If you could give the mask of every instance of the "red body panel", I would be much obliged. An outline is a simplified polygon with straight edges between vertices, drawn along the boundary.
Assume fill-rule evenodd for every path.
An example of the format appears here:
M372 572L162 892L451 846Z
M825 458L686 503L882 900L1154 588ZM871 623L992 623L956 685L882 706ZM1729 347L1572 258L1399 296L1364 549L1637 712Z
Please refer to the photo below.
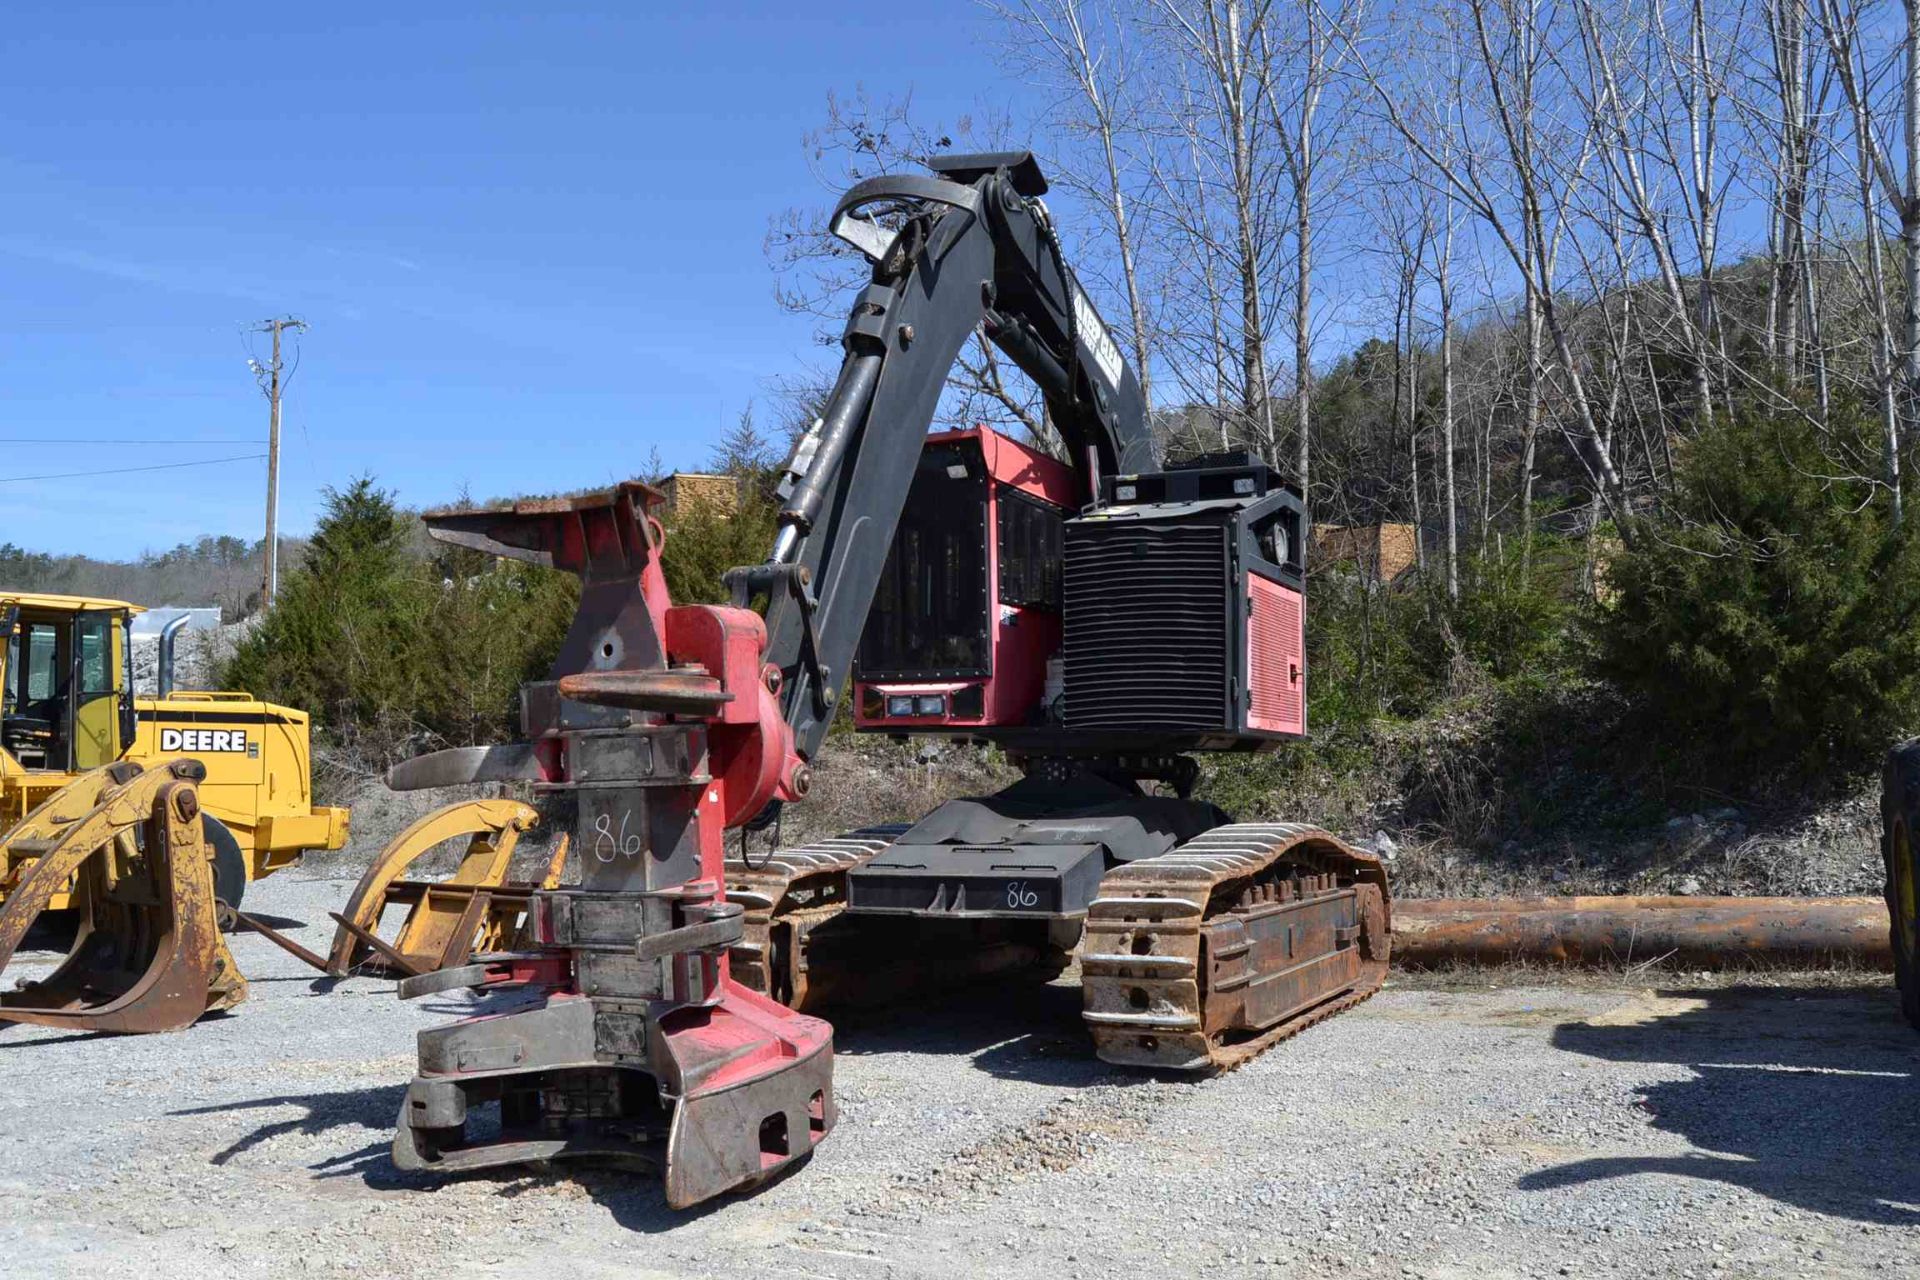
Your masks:
M926 442L930 445L955 444L970 440L978 440L989 477L996 482L1010 486L1065 509L1077 508L1087 501L1088 495L1072 469L1052 457L982 425L971 428L928 435Z
M1251 572L1248 576L1249 620L1247 687L1251 693L1247 727L1257 730L1299 735L1305 733L1304 664L1304 603L1300 592Z
M664 614L667 655L673 662L702 665L732 697L711 723L709 737L713 775L722 785L715 789L726 798L723 825L733 826L753 818L771 799L796 800L804 789L796 771L800 764L793 750L792 732L778 703L779 671L764 662L767 635L763 619L749 610L721 606L689 605L669 607Z

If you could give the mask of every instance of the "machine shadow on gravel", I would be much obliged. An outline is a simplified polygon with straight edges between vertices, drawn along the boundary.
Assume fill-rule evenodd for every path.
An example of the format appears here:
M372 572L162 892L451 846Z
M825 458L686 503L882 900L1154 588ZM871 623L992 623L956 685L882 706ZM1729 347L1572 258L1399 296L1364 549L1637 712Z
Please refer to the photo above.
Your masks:
M390 1132L405 1093L405 1086L386 1086L322 1093L273 1096L185 1109L170 1114L181 1116L202 1116L298 1107L304 1114L263 1124L214 1154L209 1163L222 1167L257 1146L290 1133L313 1138L347 1126ZM315 1168L338 1167L351 1161L336 1157ZM404 1185L422 1185L418 1179ZM384 1156L386 1144L378 1144Z
M1720 991L1661 991L1678 1012L1618 1026L1570 1021L1554 1029L1554 1047L1614 1062L1681 1064L1692 1069L1691 1078L1643 1086L1637 1099L1658 1129L1677 1135L1700 1151L1681 1155L1591 1158L1532 1173L1518 1180L1521 1190L1546 1190L1650 1172L1724 1182L1799 1209L1882 1225L1920 1226L1920 1167L1910 1157L1920 1139L1920 1049L1891 1002L1879 994L1734 986Z
M829 1011L835 1025L835 1054L846 1057L907 1053L970 1059L975 1067L995 1077L1054 1086L1147 1082L1160 1078L1159 1073L1120 1069L1099 1060L1082 1021L1082 996L1077 983L1015 977L961 988L921 1002Z
M307 1166L316 1180L357 1178L372 1192L431 1188L457 1179L396 1169L391 1160L392 1129L407 1088L397 1085L308 1094L282 1095L180 1110L174 1116L202 1116L298 1107L303 1114L262 1124L215 1153L209 1162L220 1167L279 1137L294 1134L319 1140L337 1129L369 1129L380 1135L375 1141L321 1159ZM787 1166L764 1183L738 1195L716 1197L686 1210L668 1207L659 1176L580 1161L560 1163L550 1170L528 1166L464 1175L457 1181L495 1186L495 1194L505 1199L538 1194L560 1184L577 1185L626 1229L646 1233L664 1232L693 1223L742 1196L756 1194L805 1168L806 1159Z

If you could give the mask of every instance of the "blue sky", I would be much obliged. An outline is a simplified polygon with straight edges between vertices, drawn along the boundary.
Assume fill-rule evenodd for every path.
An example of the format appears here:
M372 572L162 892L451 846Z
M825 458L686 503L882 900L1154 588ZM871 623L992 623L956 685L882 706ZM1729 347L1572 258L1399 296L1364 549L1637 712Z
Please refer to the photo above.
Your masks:
M761 243L771 213L827 198L802 155L801 135L821 122L828 91L913 92L916 117L939 123L984 106L1024 105L1024 90L998 71L994 24L967 0L928 0L913 6L762 4L10 4L0 80L0 438L151 439L150 446L0 444L0 542L123 559L205 533L260 535L264 463L18 483L15 478L258 453L264 440L267 408L246 367L248 323L290 312L311 323L288 394L282 482L282 528L308 530L322 489L369 471L411 505L590 484L637 473L655 446L669 465L694 466L749 400L767 401L770 380L822 360L807 322L778 312Z

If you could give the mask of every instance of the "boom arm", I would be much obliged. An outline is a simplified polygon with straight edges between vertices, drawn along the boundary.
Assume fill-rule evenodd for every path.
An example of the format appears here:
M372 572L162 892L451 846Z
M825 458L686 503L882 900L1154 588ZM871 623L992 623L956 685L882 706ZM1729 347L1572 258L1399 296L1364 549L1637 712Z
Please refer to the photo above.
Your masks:
M882 176L857 184L836 205L830 229L872 261L872 278L851 309L842 338L843 364L823 415L798 444L782 478L778 537L768 563L729 575L737 605L763 590L770 595L768 659L783 672L783 706L799 754L810 759L824 736L872 602L915 468L949 370L966 340L979 328L1037 384L1090 503L1096 499L1098 475L1149 472L1157 466L1138 380L1067 265L1041 197L1047 184L1030 152L938 157L929 163L937 176Z

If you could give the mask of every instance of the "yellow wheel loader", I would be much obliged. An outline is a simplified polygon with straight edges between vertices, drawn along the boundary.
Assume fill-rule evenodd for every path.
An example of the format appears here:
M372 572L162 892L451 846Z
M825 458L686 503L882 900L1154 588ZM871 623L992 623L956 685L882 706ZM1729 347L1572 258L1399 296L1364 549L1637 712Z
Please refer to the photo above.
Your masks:
M134 695L130 623L142 607L109 599L24 593L0 589L0 813L0 902L17 889L34 862L51 849L65 828L93 809L112 782L106 770L124 761L143 765L188 756L205 766L205 778L198 783L198 809L212 856L216 897L237 907L248 881L295 863L306 850L342 848L348 836L348 810L311 804L309 716L302 711L261 701L247 693L172 689L173 624L162 634L157 697ZM53 910L70 905L64 889L44 904Z

